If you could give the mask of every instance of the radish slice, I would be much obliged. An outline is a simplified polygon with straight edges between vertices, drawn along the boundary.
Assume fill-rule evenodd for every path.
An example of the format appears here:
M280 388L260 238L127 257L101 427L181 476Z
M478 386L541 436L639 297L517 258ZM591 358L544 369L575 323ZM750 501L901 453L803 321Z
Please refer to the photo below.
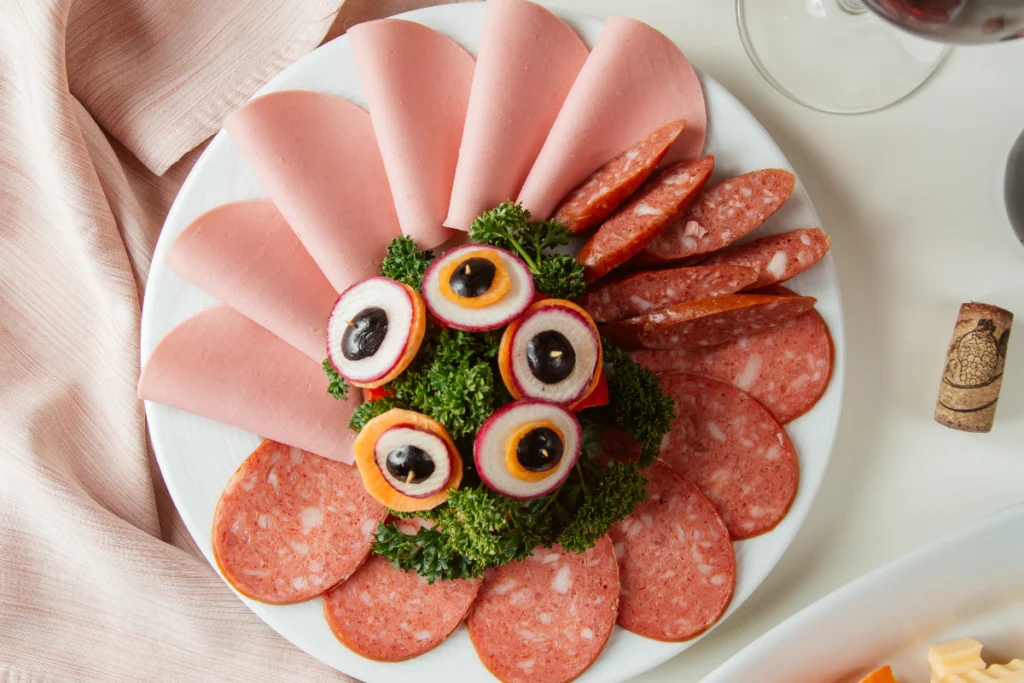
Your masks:
M478 244L470 244L450 250L433 262L426 271L422 288L424 301L431 314L442 324L455 329L473 332L487 331L503 327L519 316L531 303L535 290L532 276L527 266L520 258L505 250ZM463 277L465 272L464 261L467 266L471 260L479 259L479 252L485 252L498 257L490 259L501 264L501 273L495 273L495 282L501 281L504 285L503 275L508 277L507 290L491 304L483 306L474 305L473 297L452 296L451 292L465 292L478 296L485 296L483 289L479 292L451 278ZM450 282L441 282L445 273L449 274Z
M441 491L451 477L451 455L447 445L438 435L408 426L397 426L390 428L379 437L374 447L375 461L385 481L397 491L411 498L425 498Z
M506 385L514 397L534 398L570 406L582 400L593 390L602 365L602 349L597 327L586 312L571 302L559 300L545 300L534 305L518 320L506 330L502 345L502 357L499 362Z
M345 290L338 299L330 316L327 333L327 350L329 359L338 373L354 384L361 385L369 384L391 375L398 375L395 371L402 362L408 365L415 353L407 353L410 341L414 336L414 322L417 305L414 291L398 282L382 277L374 277L362 281Z
M559 487L570 474L580 454L582 445L582 429L575 415L562 406L537 400L521 400L500 408L481 426L474 444L474 458L478 474L486 486L499 494L516 499L525 499L543 496ZM543 464L545 459L552 461L554 465L547 467Z

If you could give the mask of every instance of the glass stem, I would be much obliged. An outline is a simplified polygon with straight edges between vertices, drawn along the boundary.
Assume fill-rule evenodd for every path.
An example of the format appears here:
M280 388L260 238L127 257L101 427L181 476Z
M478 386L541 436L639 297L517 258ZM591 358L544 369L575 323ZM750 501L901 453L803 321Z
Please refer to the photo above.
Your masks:
M848 14L856 16L861 15L867 12L867 8L861 0L836 0L836 3L840 10Z

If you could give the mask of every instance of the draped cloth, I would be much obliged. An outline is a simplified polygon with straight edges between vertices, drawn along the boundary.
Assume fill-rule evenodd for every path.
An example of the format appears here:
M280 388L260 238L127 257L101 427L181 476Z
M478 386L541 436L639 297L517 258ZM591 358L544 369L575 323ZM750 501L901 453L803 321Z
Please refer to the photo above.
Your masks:
M355 23L438 2L427 0L0 0L0 682L118 681L334 681L347 679L290 645L250 612L218 577L192 542L168 495L148 444L143 406L134 393L138 377L141 300L156 240L169 206L204 144L229 114L283 68Z

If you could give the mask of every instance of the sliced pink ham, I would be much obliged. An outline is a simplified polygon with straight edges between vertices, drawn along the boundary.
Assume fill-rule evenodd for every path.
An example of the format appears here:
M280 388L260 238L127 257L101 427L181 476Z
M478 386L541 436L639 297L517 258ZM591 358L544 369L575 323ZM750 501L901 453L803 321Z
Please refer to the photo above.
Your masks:
M480 213L517 196L571 87L587 57L586 47L572 29L544 8L525 0L489 0L463 134L451 201L445 225L465 231Z
M346 463L353 462L352 444L355 434L346 428L357 400L337 401L326 393L327 381L319 364L247 318L225 306L218 306L185 320L166 335L152 352L142 371L138 388L139 398L170 406L258 434L267 438Z
M518 197L538 220L549 217L561 199L597 168L649 134L659 126L671 120L686 119L685 129L663 160L667 163L700 157L706 135L707 117L702 87L690 63L676 45L660 32L641 22L622 16L608 18L599 38L567 97Z
M341 292L356 281L375 274L389 242L400 232L384 169L368 113L344 99L313 91L281 91L252 100L227 118L224 125L283 215L334 288Z
M260 325L318 362L326 357L326 327L331 310L338 295L270 199L259 199L231 203L217 207L196 219L173 241L166 257L167 265L187 280Z
M474 68L473 57L452 40L437 31L413 22L387 19L359 24L348 31L361 81L368 102L370 114L403 233L415 239L421 248L430 249L446 241L454 233L443 226L451 196Z

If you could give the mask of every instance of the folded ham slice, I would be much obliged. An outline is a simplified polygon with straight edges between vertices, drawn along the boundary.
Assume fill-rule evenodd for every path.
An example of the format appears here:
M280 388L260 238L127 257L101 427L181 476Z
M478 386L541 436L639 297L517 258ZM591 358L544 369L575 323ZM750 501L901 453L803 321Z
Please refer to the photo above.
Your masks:
M517 196L571 87L587 56L586 47L572 29L544 8L525 0L489 0L476 64L451 200L445 225L465 231L480 213ZM637 140L656 126L650 126Z
M256 98L226 118L225 127L288 222L337 292L361 279L374 275L389 243L400 231L382 161L367 112L339 97L311 91L280 91Z
M260 325L318 362L326 357L326 327L331 310L338 295L270 199L259 199L231 203L217 207L196 219L175 239L166 255L166 264L187 280Z
M707 119L702 86L691 65L676 45L660 32L641 22L622 16L608 18L600 36L567 97L518 197L538 220L549 217L561 199L596 169L666 122L686 118L685 129L663 160L667 163L700 157L706 135Z
M409 21L386 19L359 24L348 31L374 129L403 233L415 239L421 248L430 249L446 241L454 233L443 226L448 210L473 75L474 58L450 38L430 28Z
M152 352L142 371L138 388L139 398L170 406L258 434L264 437L346 463L353 463L352 443L355 435L346 427L358 399L352 396L346 401L335 400L326 393L327 380L318 364L262 327L226 306L218 306L185 320L166 335Z

